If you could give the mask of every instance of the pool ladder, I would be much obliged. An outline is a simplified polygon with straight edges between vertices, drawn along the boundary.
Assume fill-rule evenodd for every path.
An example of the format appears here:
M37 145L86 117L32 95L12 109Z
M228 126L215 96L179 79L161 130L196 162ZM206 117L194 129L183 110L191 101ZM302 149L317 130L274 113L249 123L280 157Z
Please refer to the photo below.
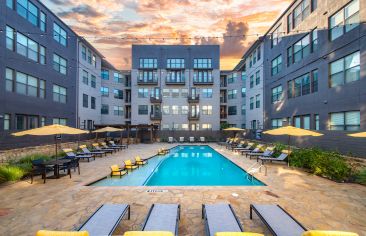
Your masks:
M249 168L247 172L247 179L253 181L254 177L253 174L257 173L261 173L262 168L266 169L265 170L265 176L267 176L267 167L264 165L257 162L255 163L251 166Z

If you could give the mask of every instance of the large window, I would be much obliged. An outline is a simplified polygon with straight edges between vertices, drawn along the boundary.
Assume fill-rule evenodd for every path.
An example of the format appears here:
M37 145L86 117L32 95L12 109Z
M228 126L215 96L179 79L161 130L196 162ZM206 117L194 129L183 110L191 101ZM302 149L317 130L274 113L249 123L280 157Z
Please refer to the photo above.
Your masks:
M196 58L198 59L194 59L194 69L211 69L212 67L212 59L206 58Z
M63 87L57 85L53 85L53 101L61 103L66 103L67 101L67 89Z
M273 130L274 128L278 128L282 127L283 123L283 120L281 119L273 119L272 118L271 123Z
M55 70L61 73L62 74L66 75L67 73L67 60L60 56L56 54L53 54L53 66L54 70Z
M193 80L194 82L199 83L211 83L213 82L212 71L210 70L206 71L204 70L196 70L198 71L194 71Z
M144 71L139 71L138 81L141 82L146 82L144 83L153 82L157 82L157 73L156 71L146 70L142 70Z
M274 88L272 88L272 104L274 104L282 100L283 95L283 91L282 86L283 85L278 86Z
M254 97L251 97L250 100L250 110L253 110L254 108Z
M228 115L237 115L237 106L229 106L228 109Z
M96 107L96 98L91 96L91 109L94 109L95 111Z
M148 88L139 88L138 91L138 97L141 98L148 98L148 94L149 90Z
M66 125L67 125L67 119L63 118L53 118L53 124Z
M212 98L213 90L210 88L203 88L202 90L201 88L201 93L203 98Z
M329 82L330 87L334 87L355 81L359 80L360 78L360 52L358 51L338 60L331 63L330 64L330 84Z
M92 88L96 88L96 76L92 75L91 74L90 84Z
M260 94L257 94L256 97L256 108L260 108Z
M114 115L117 116L123 116L124 111L123 113L123 107L121 106L114 106Z
M82 75L82 82L87 85L88 85L89 81L89 76L87 71L83 70Z
M272 60L271 67L271 72L272 76L277 74L281 72L282 68L282 57L280 54L279 56Z
M287 32L291 32L290 31L295 28L310 15L310 13L314 11L317 7L317 0L302 0L295 8L287 17Z
M104 69L102 69L101 72L101 78L104 80L109 80L109 71Z
M102 104L101 107L101 114L104 115L108 115L109 113L109 105L105 104Z
M68 45L67 44L67 32L60 26L56 23L54 23L53 26L53 38L59 43L64 46Z
M8 26L6 26L6 45L7 49L14 51L15 49L15 34L14 36L15 31L14 29Z
M33 97L45 98L45 81L23 73L14 70L9 68L6 68L6 74L5 78L6 82L5 83L6 91L12 92L16 92L16 93Z
M172 70L167 72L166 82L171 83L181 83L185 82L185 77L184 70Z
M123 91L119 89L114 89L114 98L119 99L123 99Z
M334 40L358 26L360 22L359 11L360 3L359 5L359 0L354 0L348 4L347 5L332 16L330 17L329 22L330 36L330 40Z
M260 71L256 71L256 85L259 85L260 83Z
M184 69L185 67L185 60L183 59L167 59L167 68L170 69Z
M292 98L306 95L312 93L314 93L318 91L318 70L315 70L310 73L305 74L293 80L289 81L288 82L288 98Z
M107 87L101 87L101 96L105 97L109 97L109 88Z
M283 31L282 33L283 29L282 31L282 26L281 24L272 32L271 37L271 43L272 47L273 47L279 44L282 39Z
M151 58L141 58L139 61L139 67L142 69L156 69L157 67L157 59Z
M317 30L315 29L301 39L293 45L287 49L287 66L289 66L294 63L301 61L302 59L306 57L317 48L318 43L318 39Z
M202 124L202 130L212 130L212 124L206 123L208 124ZM198 126L196 127L197 129L198 131Z
M88 108L88 99L89 101L88 95L84 94L83 95L83 106L84 108Z
M118 83L123 83L123 78L121 73L115 72L114 73L114 81Z
M85 46L83 44L81 49L82 51L82 59L86 61L87 59L87 53L86 55L87 51L87 50Z
M138 114L141 115L148 115L148 105L138 105Z
M360 129L360 111L350 111L346 112L330 113L330 130L343 130L356 131Z
M246 97L246 89L244 86L241 90L241 97L244 98Z
M237 90L235 89L231 90L228 90L228 99L236 99L237 97Z
M10 126L11 120L11 115L9 114L4 114L4 118L3 129L6 130L10 130L11 128L11 124Z
M205 115L212 115L212 106L210 105L203 105L202 108L202 114Z

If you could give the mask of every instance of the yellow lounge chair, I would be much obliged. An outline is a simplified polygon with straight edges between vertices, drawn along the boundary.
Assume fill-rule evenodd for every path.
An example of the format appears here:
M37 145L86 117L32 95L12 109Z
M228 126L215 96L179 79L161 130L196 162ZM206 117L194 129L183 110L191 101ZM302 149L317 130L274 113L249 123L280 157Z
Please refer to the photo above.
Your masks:
M36 236L89 236L89 233L86 231L78 231L80 232L72 231L53 231L43 230L39 230L36 234Z
M265 236L262 234L248 232L218 232L214 235L217 236Z
M135 159L135 163L138 165L143 165L147 164L147 161L146 160L142 160L140 156L136 156Z
M124 236L173 236L175 235L171 232L165 231L127 231L129 232L125 232Z
M303 233L302 236L359 236L358 234L350 232L336 231L327 231L315 230L311 230Z
M132 170L138 168L138 165L133 164L131 160L126 160L124 161L125 165L125 168L128 170Z
M109 168L111 168L111 176L119 176L121 177L127 173L127 171L123 169L122 169L117 165L113 165Z

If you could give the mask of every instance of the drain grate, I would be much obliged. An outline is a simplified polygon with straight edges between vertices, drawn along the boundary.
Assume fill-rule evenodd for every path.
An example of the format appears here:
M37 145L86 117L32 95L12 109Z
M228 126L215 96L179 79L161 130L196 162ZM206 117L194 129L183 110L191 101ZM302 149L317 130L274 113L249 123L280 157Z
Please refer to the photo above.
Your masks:
M163 190L155 189L157 190L152 189L154 190L148 190L145 192L152 193L159 193L168 192L168 190Z

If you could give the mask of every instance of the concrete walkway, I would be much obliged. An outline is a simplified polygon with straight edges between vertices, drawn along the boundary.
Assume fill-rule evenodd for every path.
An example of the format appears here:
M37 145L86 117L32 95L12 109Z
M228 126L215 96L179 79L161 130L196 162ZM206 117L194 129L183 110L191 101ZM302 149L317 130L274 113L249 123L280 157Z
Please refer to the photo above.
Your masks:
M268 165L268 176L261 173L255 175L268 186L263 187L119 187L90 187L85 185L109 174L109 166L113 164L121 164L123 160L132 158L137 155L146 158L154 155L159 148L175 146L170 144L141 144L129 146L129 149L105 158L100 158L95 161L81 164L81 176L73 172L72 180L67 177L57 180L48 180L44 185L40 177L36 177L35 183L31 185L29 181L24 181L14 184L0 187L0 235L34 235L37 230L41 229L64 230L72 230L78 228L102 203L126 203L131 205L131 219L122 221L114 234L119 235L128 230L139 230L152 203L180 203L182 211L179 231L180 235L186 235L195 236L204 235L204 227L201 217L201 208L203 203L227 202L231 203L246 231L269 234L265 227L256 216L253 221L249 219L249 203L266 203L279 204L288 211L306 227L310 229L339 230L346 230L356 232L363 236L366 235L366 187L355 184L345 184L337 183L297 170L289 168L283 165ZM245 169L249 168L255 161L233 153L213 143L212 147ZM169 190L159 193L151 193L146 190L156 189Z

